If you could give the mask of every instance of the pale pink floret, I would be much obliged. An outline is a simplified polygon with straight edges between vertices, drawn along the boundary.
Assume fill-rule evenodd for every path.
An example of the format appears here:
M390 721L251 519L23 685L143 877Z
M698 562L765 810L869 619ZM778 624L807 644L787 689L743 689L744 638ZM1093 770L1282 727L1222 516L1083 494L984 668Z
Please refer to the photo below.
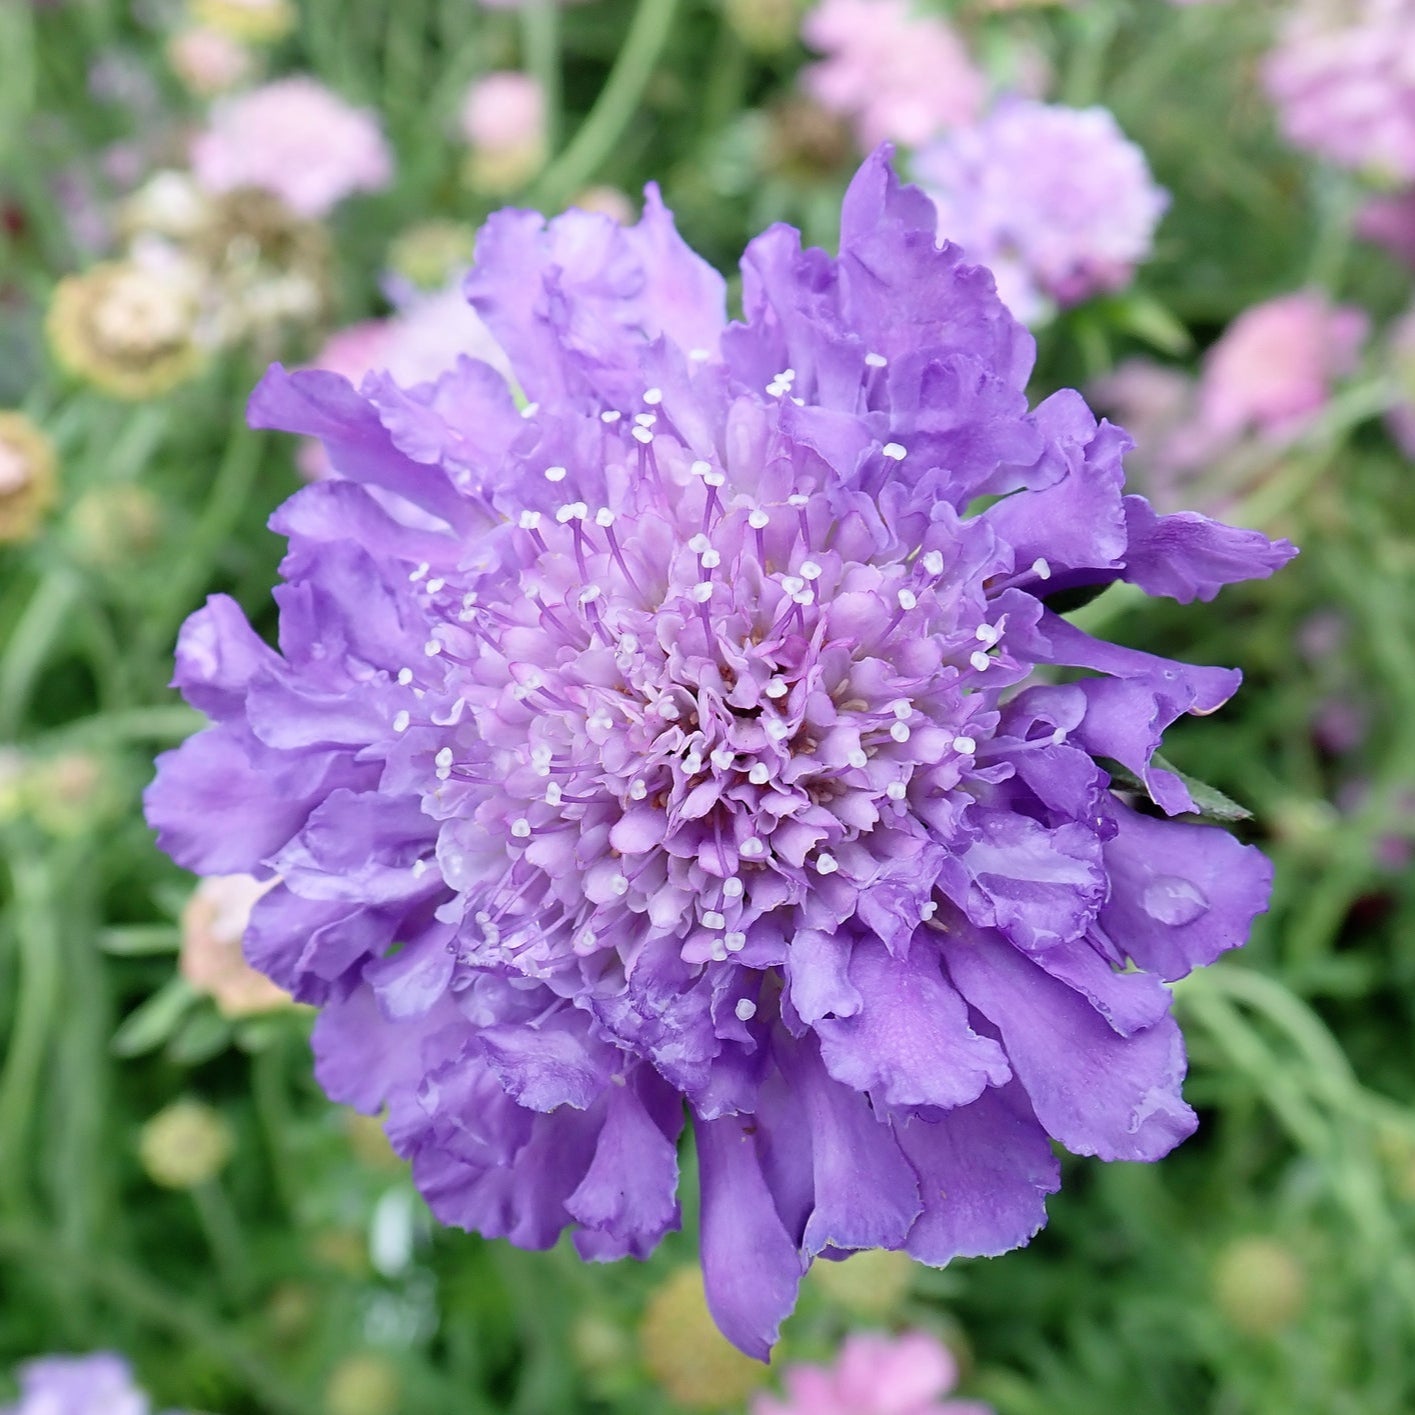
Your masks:
M957 1365L950 1353L935 1337L923 1332L911 1332L895 1337L859 1333L846 1338L834 1367L799 1365L785 1369L786 1401L759 1395L752 1406L752 1415L993 1415L990 1407L971 1401L941 1400L957 1382Z
M496 152L513 151L525 148L538 149L545 141L545 101L541 85L531 76L515 71L499 71L483 75L469 87L460 114L461 133L469 146Z
M1334 383L1354 370L1368 330L1368 317L1355 307L1334 305L1317 291L1302 291L1255 305L1238 316L1207 354L1199 384L1199 416L1207 429L1220 438L1231 438L1251 431L1276 442L1289 438L1327 405Z
M232 1018L267 1012L290 1003L287 993L246 963L241 946L253 906L275 881L259 881L248 875L204 877L182 912L181 974L196 992L212 996L220 1013Z
M987 84L954 31L938 16L916 14L908 0L824 0L803 20L803 38L828 57L803 71L803 86L823 105L852 119L861 148L868 149L890 140L913 146L976 117L985 97Z
M216 104L208 127L193 139L190 156L195 177L203 188L216 194L247 186L272 192L298 215L319 219L354 192L381 190L392 181L393 159L374 113L352 107L311 77L295 75Z

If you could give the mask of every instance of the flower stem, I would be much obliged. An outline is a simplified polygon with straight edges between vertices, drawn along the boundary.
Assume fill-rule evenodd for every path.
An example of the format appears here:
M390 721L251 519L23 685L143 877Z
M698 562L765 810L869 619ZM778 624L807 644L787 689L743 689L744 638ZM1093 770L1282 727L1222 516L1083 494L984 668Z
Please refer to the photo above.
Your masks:
M526 69L539 85L543 96L545 119L545 151L553 154L558 147L561 121L561 68L559 38L559 12L556 0L531 0L521 11L522 38Z
M533 191L533 203L546 210L558 210L595 175L619 142L640 103L644 91L671 31L678 0L640 0L623 46L594 105L568 145L542 174Z

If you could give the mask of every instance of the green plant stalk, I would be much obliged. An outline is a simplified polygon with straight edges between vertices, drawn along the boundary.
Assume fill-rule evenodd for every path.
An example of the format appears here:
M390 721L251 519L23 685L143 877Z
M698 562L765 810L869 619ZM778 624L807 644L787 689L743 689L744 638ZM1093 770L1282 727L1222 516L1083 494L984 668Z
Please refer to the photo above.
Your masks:
M527 70L539 85L544 101L545 149L547 153L554 154L559 146L562 115L562 89L558 0L531 0L520 10L523 48Z
M51 565L41 577L0 658L0 740L12 739L17 733L32 695L35 682L65 629L70 616L81 600L84 582L71 566L61 562Z
M593 107L568 144L542 174L533 188L532 202L545 210L558 210L594 177L603 163L615 149L641 101L645 89L667 41L678 6L678 0L639 0L623 46Z
M3 837L14 892L13 933L18 945L19 981L16 1016L0 1079L0 1191L6 1208L22 1214L30 1208L30 1133L52 1026L58 1011L62 970L51 880L40 857L11 831Z
M116 1307L201 1349L242 1383L270 1415L309 1415L314 1405L267 1368L266 1364L231 1337L195 1304L191 1295L168 1291L128 1265L110 1257L62 1249L30 1226L0 1225L0 1252L15 1263L24 1263L41 1272L60 1268L70 1278L111 1301Z
M253 1295L254 1279L246 1255L247 1249L237 1216L218 1177L213 1176L189 1190L203 1234L213 1258L220 1284L230 1301L238 1307L245 1307Z

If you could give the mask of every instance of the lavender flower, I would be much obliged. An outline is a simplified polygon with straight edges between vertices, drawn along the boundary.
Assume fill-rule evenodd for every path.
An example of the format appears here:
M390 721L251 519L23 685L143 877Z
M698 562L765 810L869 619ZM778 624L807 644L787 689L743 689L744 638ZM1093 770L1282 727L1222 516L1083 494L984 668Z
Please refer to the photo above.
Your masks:
M939 207L939 231L993 271L1005 303L1017 317L1031 323L1046 314L1048 300L1067 306L1128 284L1136 266L1149 256L1156 226L1168 203L1167 194L1153 183L1143 152L1123 135L1108 109L1075 109L1026 100L1003 101L977 125L956 130L918 153L914 170Z
M0 1415L150 1415L151 1406L146 1396L134 1383L126 1362L109 1352L82 1356L50 1356L28 1362L19 1368L21 1397L18 1403L4 1407Z
M1264 60L1263 76L1285 134L1292 143L1338 165L1397 180L1415 180L1415 67L1409 60L1415 45L1415 0L1298 0L1286 17L1277 45Z
M1126 439L1068 390L1028 409L1033 342L954 245L936 246L932 203L896 180L882 151L866 162L846 195L838 260L774 226L743 258L745 322L725 323L722 280L681 242L653 187L635 228L587 213L500 212L483 229L468 290L531 402L519 408L501 374L466 357L425 385L273 368L252 397L251 422L322 439L338 476L298 491L271 522L287 538L279 653L260 642L233 601L218 595L188 621L178 647L177 683L214 724L162 759L146 805L164 850L198 873L275 876L245 934L249 960L320 1013L316 1072L332 1097L371 1113L386 1105L389 1136L442 1221L543 1248L569 1227L584 1258L644 1255L679 1221L677 1143L687 1113L698 1143L703 1265L711 1310L730 1340L764 1357L813 1257L883 1246L932 1264L1010 1249L1036 1233L1059 1174L1048 1137L1102 1159L1158 1159L1195 1126L1179 1091L1185 1057L1164 984L1240 942L1268 896L1269 864L1221 830L1168 817L1195 809L1183 781L1150 761L1165 726L1225 702L1240 676L1093 641L1047 607L1054 592L1122 580L1186 602L1283 564L1292 548L1188 514L1160 517L1121 490ZM1119 761L1146 782L1154 808L1115 795L1097 757ZM1031 681L1038 664L1090 670L1076 683Z

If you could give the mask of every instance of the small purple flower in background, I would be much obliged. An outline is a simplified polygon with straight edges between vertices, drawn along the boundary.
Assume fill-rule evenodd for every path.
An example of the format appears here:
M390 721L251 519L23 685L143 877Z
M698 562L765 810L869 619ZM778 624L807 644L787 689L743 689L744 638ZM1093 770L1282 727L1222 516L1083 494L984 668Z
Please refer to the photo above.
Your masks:
M151 1406L147 1397L134 1383L130 1369L124 1359L109 1353L97 1353L84 1356L50 1356L30 1361L19 1367L20 1401L2 1408L0 1415L150 1415Z
M893 1337L865 1332L846 1337L834 1366L824 1367L802 1364L787 1366L782 1376L787 1395L785 1401L765 1394L754 1397L750 1415L995 1415L991 1407L975 1401L941 1399L958 1383L957 1363L946 1347L930 1334L916 1330Z
M1110 113L1102 108L1077 109L1016 99L1004 101L976 125L958 128L916 154L914 171L939 208L939 232L993 271L1003 300L1016 317L1030 323L1046 317L1050 301L1066 306L1129 284L1136 266L1149 257L1156 225L1168 205L1168 195L1154 183L1141 150L1124 136Z
M917 14L908 0L822 0L802 21L802 35L806 42L829 57L803 70L802 85L823 106L852 120L861 148L868 150L887 140L915 146L976 117L986 94L986 81L952 28L938 16Z
M299 491L271 522L287 538L278 654L218 595L185 625L176 682L214 724L162 759L146 806L164 849L197 873L274 877L245 934L248 960L320 1012L316 1072L333 1098L386 1116L390 1137L441 1220L539 1249L569 1228L586 1259L644 1255L679 1221L677 1143L687 1112L697 1139L703 1269L711 1311L731 1341L764 1358L813 1258L883 1246L933 1264L1015 1248L1039 1230L1059 1172L1049 1139L1102 1159L1156 1160L1194 1128L1167 982L1239 944L1268 897L1270 865L1219 828L1167 818L1196 810L1184 781L1150 761L1163 729L1184 713L1211 713L1238 687L1237 671L1189 666L1090 639L1047 606L1057 592L1123 580L1186 603L1283 565L1292 547L1191 514L1161 517L1122 489L1126 439L1069 390L1027 407L1034 343L956 246L936 244L934 205L874 155L846 194L838 260L777 225L743 257L745 321L726 323L723 280L681 242L653 187L637 227L587 213L499 212L483 229L467 289L530 402L518 407L501 372L465 356L424 384L273 368L251 399L251 423L320 438L337 476ZM1122 763L1152 798L1115 795L1098 757ZM1048 683L1052 666L1088 670L1080 682Z
M274 194L295 214L312 219L324 217L341 201L357 192L382 190L393 180L392 155L373 112L354 108L311 77L296 74L215 104L208 127L193 139L190 154L193 174L203 190L218 194L249 186Z
M1415 268L1415 188L1368 198L1356 214L1355 229L1361 237L1384 248L1391 256Z
M1415 6L1415 0L1297 0L1285 18L1277 43L1263 63L1263 78L1288 141L1336 164L1390 180L1415 181Z
M1332 304L1322 292L1306 290L1264 301L1239 314L1205 355L1198 391L1198 413L1203 426L1217 441L1232 440L1250 432L1272 442L1288 442L1328 404L1335 382L1355 371L1370 320L1360 308Z

